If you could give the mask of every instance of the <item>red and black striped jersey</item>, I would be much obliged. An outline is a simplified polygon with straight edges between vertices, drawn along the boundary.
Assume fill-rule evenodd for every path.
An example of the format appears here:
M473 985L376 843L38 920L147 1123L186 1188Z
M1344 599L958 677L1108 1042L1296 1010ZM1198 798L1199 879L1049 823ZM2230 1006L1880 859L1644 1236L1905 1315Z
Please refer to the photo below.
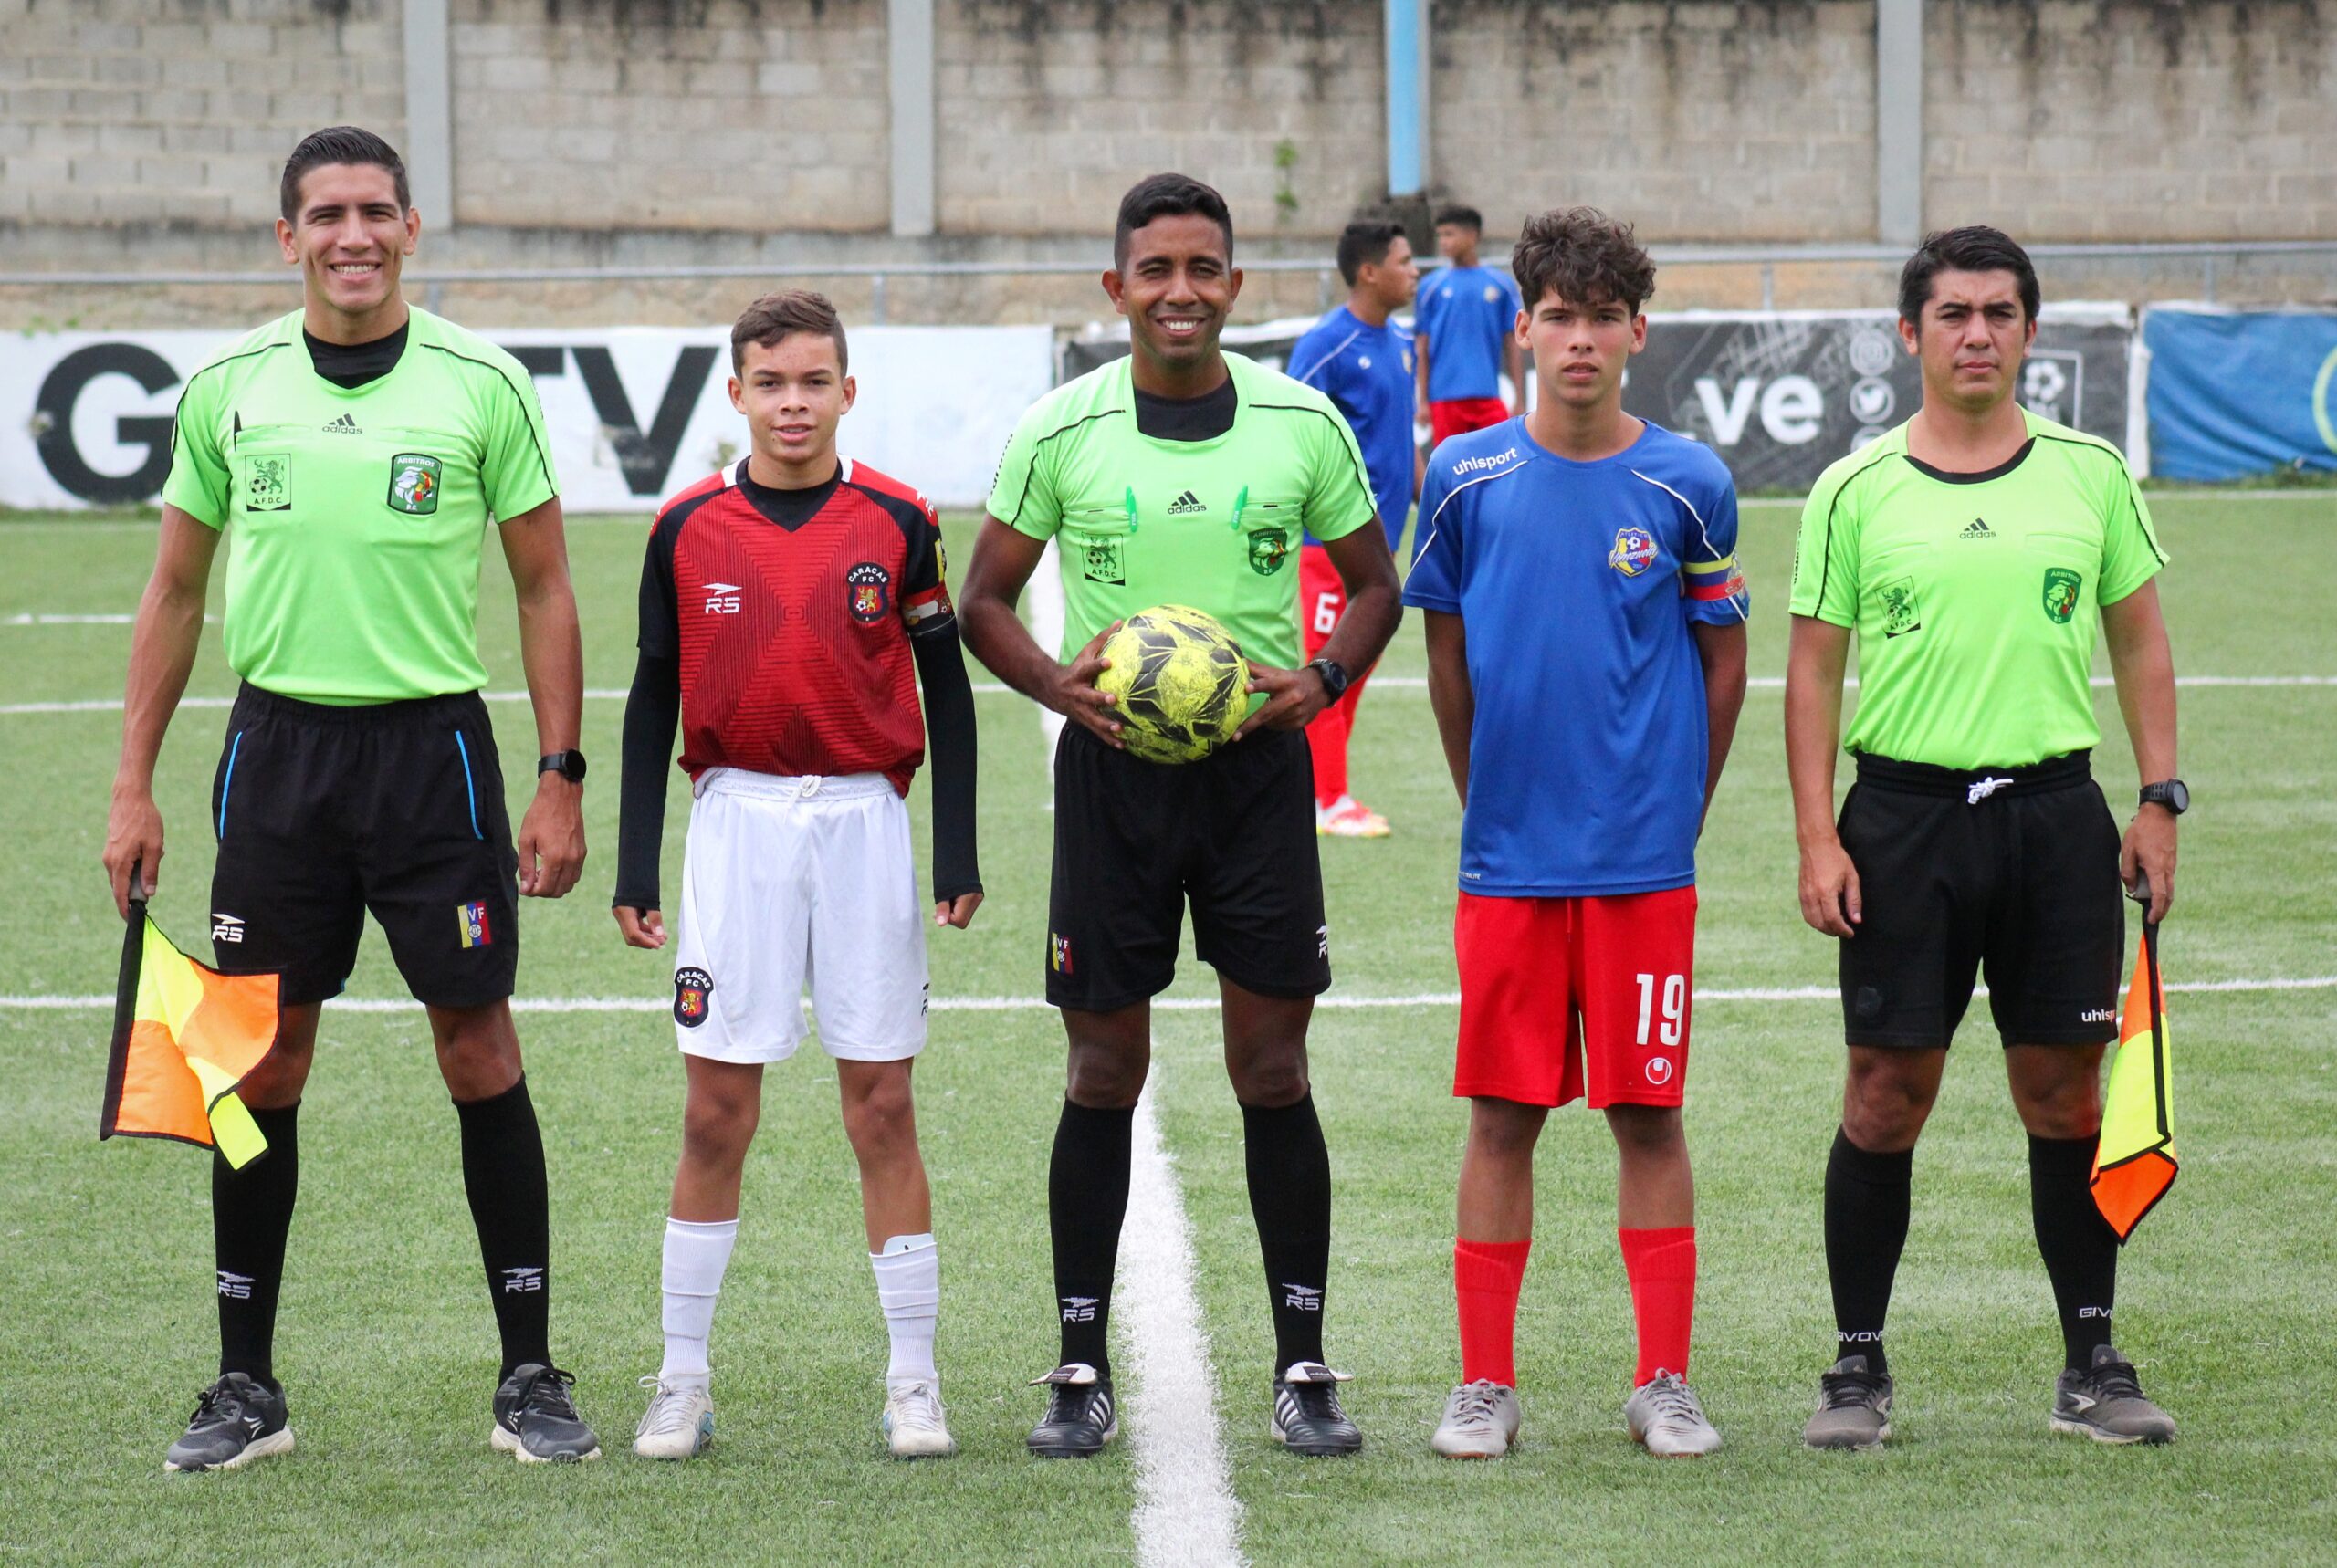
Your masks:
M641 585L639 648L648 656L678 660L681 692L681 766L694 779L711 767L732 767L784 777L884 773L902 794L924 757L925 730L909 639L954 625L938 521L930 504L912 487L845 458L830 482L806 490L776 490L753 481L745 461L685 491L665 505L652 531Z

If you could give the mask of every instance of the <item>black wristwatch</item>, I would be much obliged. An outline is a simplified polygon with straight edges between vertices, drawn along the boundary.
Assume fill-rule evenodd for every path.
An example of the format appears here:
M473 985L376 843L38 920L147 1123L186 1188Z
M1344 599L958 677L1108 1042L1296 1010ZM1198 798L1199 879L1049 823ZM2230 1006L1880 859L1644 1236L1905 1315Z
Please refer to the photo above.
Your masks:
M573 748L539 758L538 775L547 772L556 772L567 781L581 785L584 780L587 769L584 754L581 750Z
M1326 693L1326 702L1334 704L1339 701L1349 685L1349 675L1339 664L1326 657L1318 657L1309 661L1305 667L1317 672L1323 680Z
M2138 804L2160 806L2177 818L2189 809L2190 798L2186 786L2178 778L2143 786Z

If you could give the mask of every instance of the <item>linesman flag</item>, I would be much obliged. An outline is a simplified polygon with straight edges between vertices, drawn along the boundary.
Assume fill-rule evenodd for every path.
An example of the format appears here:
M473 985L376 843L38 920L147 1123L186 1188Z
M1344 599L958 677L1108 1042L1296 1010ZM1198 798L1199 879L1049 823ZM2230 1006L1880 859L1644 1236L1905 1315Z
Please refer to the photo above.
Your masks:
M132 900L121 961L110 1063L100 1128L100 1140L120 1134L173 1138L218 1150L238 1170L267 1151L266 1139L235 1090L273 1049L279 1024L279 975L224 975L183 954L151 919L143 900Z
M2099 1210L2123 1243L2172 1185L2179 1170L2173 1135L2172 1058L2157 954L2158 925L2146 922L2121 1023L2120 1042L2113 1061L2091 1186ZM2146 879L2133 894L2147 908L2150 894Z

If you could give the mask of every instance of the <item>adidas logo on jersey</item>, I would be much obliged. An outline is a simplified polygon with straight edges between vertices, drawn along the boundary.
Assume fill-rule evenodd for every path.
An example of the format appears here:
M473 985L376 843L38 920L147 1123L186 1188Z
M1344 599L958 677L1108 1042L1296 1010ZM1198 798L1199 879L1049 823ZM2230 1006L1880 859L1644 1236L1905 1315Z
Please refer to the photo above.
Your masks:
M1958 538L1965 540L1986 539L1994 539L2000 537L1992 530L1983 518L1976 517L1960 532Z
M321 429L325 434L360 434L363 433L355 423L351 414L344 413L337 419L323 425Z
M1167 508L1168 515L1174 517L1190 515L1204 512L1207 507L1189 489L1182 492Z
M715 580L705 585L705 591L707 595L703 607L703 614L737 614L740 612L740 586Z

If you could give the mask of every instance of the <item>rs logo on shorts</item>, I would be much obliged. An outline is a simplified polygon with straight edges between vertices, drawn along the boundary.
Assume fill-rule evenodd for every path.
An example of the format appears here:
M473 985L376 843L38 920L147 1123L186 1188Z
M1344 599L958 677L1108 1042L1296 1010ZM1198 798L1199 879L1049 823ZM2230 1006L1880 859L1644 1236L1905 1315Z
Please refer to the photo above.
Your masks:
M708 971L694 967L685 967L676 971L676 998L673 1010L676 1021L683 1027L695 1028L701 1026L707 1015L709 996L714 983Z

